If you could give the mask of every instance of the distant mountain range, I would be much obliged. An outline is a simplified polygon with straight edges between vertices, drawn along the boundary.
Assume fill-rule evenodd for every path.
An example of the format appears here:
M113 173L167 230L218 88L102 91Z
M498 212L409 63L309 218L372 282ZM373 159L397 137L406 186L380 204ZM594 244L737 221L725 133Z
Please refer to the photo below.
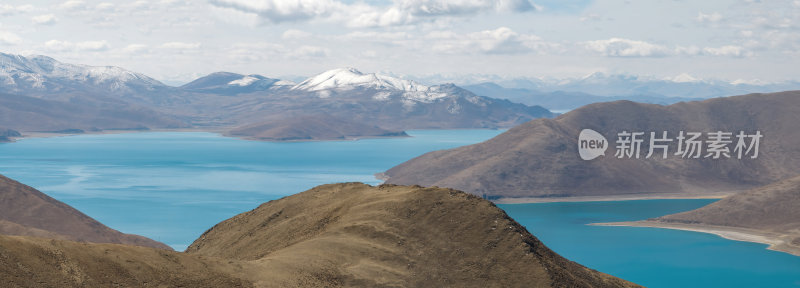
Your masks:
M538 119L513 128L483 143L447 150L431 152L396 166L385 172L389 183L397 184L448 187L490 197L557 197L666 194L689 196L705 193L745 190L797 175L800 170L800 163L792 159L800 159L800 136L796 123L800 123L800 91L792 91L770 94L756 94L680 103L667 106L620 101L587 105L553 119ZM591 129L604 136L605 155L593 160L582 160L578 152L578 137L583 129ZM738 144L736 135L741 131L753 136L758 131L762 136L759 155L753 160L750 155L738 160L735 149ZM638 158L617 157L620 133L642 133ZM677 155L680 131L698 133L702 136L697 150L703 153L696 158L688 158L683 154ZM709 133L729 132L728 154L735 157L708 158ZM654 145L667 145L670 156L662 160L663 149L655 150L657 156L647 158L652 133L663 139L662 132L667 132L670 142L654 142ZM747 138L745 144L751 146L751 138ZM684 151L689 151L683 143Z
M524 88L547 92L559 91L588 93L600 96L623 96L636 95L689 98L710 98L753 93L773 92L789 90L800 89L800 82L764 83L757 81L745 81L741 80L729 81L698 79L687 74L679 75L675 77L659 79L620 74L609 74L598 72L579 78L554 80L550 81L534 79L530 80L521 80L503 85L512 88Z
M559 111L576 109L581 106L593 103L626 100L637 102L667 105L681 102L752 93L766 93L800 89L800 82L763 83L738 80L730 82L715 80L707 80L697 79L687 74L683 74L672 78L658 79L616 74L594 73L581 78L550 80L534 79L499 80L495 82L478 80L472 84L466 84L462 87L479 95L500 98L530 105L534 103L549 109Z
M547 92L536 90L520 88L506 88L491 82L464 86L464 88L478 95L499 98L529 105L539 105L548 109L559 112L572 110L588 104L621 100L626 100L643 103L666 105L687 101L702 100L702 98L667 97L659 95L647 94L621 94L622 96L600 96L584 92L570 91L555 91ZM729 94L725 96L736 95L734 94ZM586 91L592 91L590 88Z
M454 82L464 87L486 83L493 83L509 89L523 89L541 93L559 92L585 93L597 96L612 97L645 96L660 97L699 98L703 99L753 93L766 93L800 89L800 81L767 82L756 80L740 80L727 81L711 79L700 79L687 74L682 74L674 77L658 78L625 74L612 74L597 72L583 77L571 78L518 78L510 79L489 75L455 78L438 75L432 75L425 77L427 81Z
M341 139L339 134L315 135L296 135L297 131L314 131L295 126L297 117L333 117L347 123L394 132L411 129L486 128L509 128L537 118L556 116L547 109L570 110L587 104L625 99L647 103L668 104L705 98L800 86L793 83L761 85L698 80L688 76L662 80L642 79L630 76L595 74L579 79L558 82L530 79L502 82L503 86L490 82L459 87L453 84L425 85L415 81L374 73L364 73L352 68L332 69L296 83L253 74L248 75L226 72L212 73L179 87L168 86L145 75L116 67L100 67L63 63L46 56L23 56L0 53L0 88L5 94L0 96L0 126L23 132L89 132L107 130L131 130L191 128L219 131L237 130L242 138L260 138L240 133L259 123L295 131L291 138L321 139ZM348 135L374 136L378 130L366 131L352 131L357 125L349 125ZM285 137L261 137L265 139L280 139Z
M549 111L539 106L529 106L495 98L479 96L452 84L428 86L411 81L373 73L363 73L351 68L335 69L321 73L298 84L257 75L247 75L225 72L213 73L179 87L171 87L144 75L115 67L99 67L61 63L49 57L0 54L0 86L7 94L0 97L0 125L23 132L94 131L113 129L139 129L190 128L221 130L234 129L268 121L270 125L287 126L299 122L287 120L300 116L319 115L341 119L343 123L358 123L370 129L376 126L380 129L397 132L408 129L447 128L504 128L514 126L536 118L555 116ZM347 134L373 136L373 132L351 131ZM299 135L300 138L327 139L320 135ZM293 127L288 127L298 131L314 131Z

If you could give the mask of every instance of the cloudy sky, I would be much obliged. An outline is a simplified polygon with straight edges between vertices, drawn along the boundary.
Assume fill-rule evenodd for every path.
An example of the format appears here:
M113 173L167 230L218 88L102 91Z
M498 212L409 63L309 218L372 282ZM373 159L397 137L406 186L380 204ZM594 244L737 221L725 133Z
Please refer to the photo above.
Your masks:
M425 0L157 0L123 1L63 0L59 1L3 0L0 5L0 52L17 54L42 54L70 63L119 66L142 73L171 84L178 84L215 71L228 71L246 74L256 73L271 77L309 76L336 67L354 67L365 72L385 72L413 78L435 77L460 82L483 78L557 78L579 77L596 72L670 78L684 74L703 79L766 81L800 80L796 68L800 62L800 1L690 0L617 1L611 0L461 0L447 1Z

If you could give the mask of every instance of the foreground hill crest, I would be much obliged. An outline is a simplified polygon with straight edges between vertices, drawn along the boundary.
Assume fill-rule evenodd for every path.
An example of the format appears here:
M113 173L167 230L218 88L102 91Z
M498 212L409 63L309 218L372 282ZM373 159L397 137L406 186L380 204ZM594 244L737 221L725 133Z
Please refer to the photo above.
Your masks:
M384 185L375 187L359 183L345 183L318 186L308 191L265 203L253 210L223 221L204 233L183 253L120 245L79 243L24 237L0 236L0 282L23 287L57 286L100 287L114 286L139 287L160 284L181 287L512 287L640 287L632 283L584 267L557 255L492 203L481 198L451 189Z

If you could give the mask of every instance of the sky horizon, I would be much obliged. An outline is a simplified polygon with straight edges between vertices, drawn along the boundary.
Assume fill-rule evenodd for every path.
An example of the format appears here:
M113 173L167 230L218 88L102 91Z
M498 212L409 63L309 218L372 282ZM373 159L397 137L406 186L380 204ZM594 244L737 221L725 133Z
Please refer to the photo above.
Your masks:
M62 62L100 66L117 66L145 74L168 84L184 83L213 72L224 71L284 78L314 75L333 68L353 67L365 72L381 72L408 78L467 79L576 78L595 73L635 75L658 79L693 78L738 81L745 83L800 81L794 72L800 51L800 1L702 1L660 0L648 1L466 0L444 1L422 0L211 0L205 1L159 0L120 2L80 0L32 1L9 0L0 5L0 51L13 54L50 56Z

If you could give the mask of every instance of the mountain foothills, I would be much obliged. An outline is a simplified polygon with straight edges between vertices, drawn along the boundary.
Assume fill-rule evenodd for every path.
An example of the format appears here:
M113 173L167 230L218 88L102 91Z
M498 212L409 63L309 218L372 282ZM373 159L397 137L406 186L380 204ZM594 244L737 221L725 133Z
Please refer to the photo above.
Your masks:
M375 187L358 183L321 185L308 191L263 204L257 208L222 222L207 231L183 253L135 246L88 243L17 236L0 236L0 281L14 287L64 286L85 287L114 286L135 286L294 287L625 287L640 287L632 283L583 267L556 254L492 203L469 194L449 189L384 185Z
M680 102L701 100L704 98L671 97L667 97L642 91L641 94L623 94L608 96L601 96L578 91L564 91L560 90L552 91L542 91L533 89L517 88L507 88L491 82L464 86L464 88L479 95L504 99L528 105L538 105L554 111L575 109L588 104L603 102L611 102L621 100L627 100L636 102L667 105ZM734 94L729 94L724 96L736 95Z
M18 131L10 129L0 127L0 142L10 142L15 137L19 137L22 135Z
M800 256L800 201L800 176L798 176L772 184L757 188L738 194L730 196L701 208L694 210L657 218L644 222L655 222L655 224L672 224L685 225L689 228L694 227L705 228L709 225L724 228L729 227L751 229L756 231L760 234L766 234L777 240L777 243L773 243L771 248L795 254Z
M325 114L318 114L314 115L309 115L287 116L248 125L228 131L225 135L230 136L257 140L276 141L298 141L321 140L340 140L355 139L363 137L390 137L409 136L403 131L391 131L383 129L377 126L372 126L350 120L346 120Z
M98 67L62 63L46 56L27 57L0 53L0 86L6 94L0 95L0 126L24 132L90 132L106 130L129 130L189 128L230 132L249 138L277 140L283 137L259 137L260 130L251 128L265 122L297 132L316 132L299 126L298 116L334 117L347 126L345 130L359 128L354 123L362 124L364 131L347 131L349 135L295 135L285 137L293 139L338 139L342 136L383 136L408 129L441 128L499 128L510 127L537 118L554 116L550 111L538 106L529 106L504 100L480 96L451 84L428 86L411 81L378 74L363 73L351 68L331 70L312 77L298 84L257 75L244 75L225 72L213 73L180 87L171 87L144 75L114 67ZM255 134L241 134L248 131Z
M716 192L740 191L795 176L800 167L800 134L795 123L800 123L800 91L756 94L680 103L666 106L621 101L588 105L553 119L538 119L519 126L482 143L448 150L431 152L401 164L385 172L387 183L448 187L494 198L513 197L545 197L660 195L698 196ZM591 129L600 133L607 139L605 155L590 161L582 160L578 152L578 136L583 129ZM643 132L637 158L629 148L617 157L620 135L624 132ZM708 135L718 131L729 133L728 157L722 155L716 160L708 147L713 140ZM679 131L700 133L698 149L690 154L679 152ZM757 158L753 148L738 150L746 155L740 159L736 150L737 134L752 135L760 134ZM648 157L651 139L662 139L665 131L670 142L654 142L654 155ZM748 136L744 144L753 146L753 139ZM667 145L668 155L663 159L663 145ZM687 152L686 142L680 146Z
M172 250L166 245L141 236L121 233L102 224L68 205L54 199L35 189L0 175L0 234L30 236L86 242L103 243L115 243L151 247Z

